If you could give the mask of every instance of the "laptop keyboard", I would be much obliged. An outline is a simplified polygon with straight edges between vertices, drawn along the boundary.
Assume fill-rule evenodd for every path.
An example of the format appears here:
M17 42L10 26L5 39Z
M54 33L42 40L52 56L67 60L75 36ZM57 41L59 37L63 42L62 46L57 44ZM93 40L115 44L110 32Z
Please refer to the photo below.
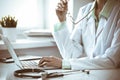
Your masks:
M44 69L48 70L51 69L58 69L54 67L40 67L38 66L39 60L30 60L28 61L21 61L21 63L23 67L28 69L29 68L33 68Z
M28 61L21 61L23 67L26 68L38 68L38 64L39 60L30 60Z

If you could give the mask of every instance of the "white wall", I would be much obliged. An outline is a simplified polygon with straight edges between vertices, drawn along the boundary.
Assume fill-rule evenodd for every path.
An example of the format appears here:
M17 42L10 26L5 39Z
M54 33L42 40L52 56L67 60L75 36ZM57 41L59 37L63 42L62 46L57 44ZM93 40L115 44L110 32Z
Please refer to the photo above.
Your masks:
M94 0L74 0L73 6L74 8L73 7L73 12L74 16L72 17L76 18L77 16L77 15L79 8L92 1Z

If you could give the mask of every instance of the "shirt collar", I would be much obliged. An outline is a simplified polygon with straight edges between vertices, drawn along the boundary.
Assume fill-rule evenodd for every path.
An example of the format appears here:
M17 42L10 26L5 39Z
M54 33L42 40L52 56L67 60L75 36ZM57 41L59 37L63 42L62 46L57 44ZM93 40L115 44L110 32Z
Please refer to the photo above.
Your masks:
M100 16L104 16L107 20L108 18L109 17L112 10L114 6L116 1L114 0L107 0L106 4L105 5L101 11L100 14Z
M105 17L107 20L115 4L115 1L113 0L107 0L106 4L105 5L101 11L99 15L100 18L102 16ZM95 12L96 2L97 1L94 1L92 6L91 9L92 10L93 8L92 15L96 20Z

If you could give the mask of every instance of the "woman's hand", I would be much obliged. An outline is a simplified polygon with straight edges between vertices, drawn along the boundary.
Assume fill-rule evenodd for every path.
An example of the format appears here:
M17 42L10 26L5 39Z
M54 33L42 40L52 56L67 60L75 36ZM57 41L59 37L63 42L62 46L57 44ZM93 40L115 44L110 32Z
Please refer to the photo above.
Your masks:
M56 13L60 22L64 22L66 20L66 16L68 9L68 0L60 0L60 1L57 6Z
M42 57L44 58L40 59L39 64L40 67L45 67L43 66L49 67L62 68L62 59L55 57L52 56L48 57Z

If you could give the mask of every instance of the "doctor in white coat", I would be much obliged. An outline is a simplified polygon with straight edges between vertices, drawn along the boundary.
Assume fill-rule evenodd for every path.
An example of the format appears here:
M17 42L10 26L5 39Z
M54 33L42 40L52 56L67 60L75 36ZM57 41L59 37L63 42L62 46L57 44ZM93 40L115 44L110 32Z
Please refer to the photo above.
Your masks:
M81 8L80 9L76 22L77 23L73 22L75 25L75 27L71 34L68 29L69 27L66 23L66 16L68 8L68 0L60 0L60 4L59 2L56 11L56 13L60 22L55 25L53 35L59 50L63 58L51 57L44 57L40 60L39 65L40 66L52 66L57 68L68 69L76 70L89 69L105 69L116 68L120 66L120 1L118 0L96 0L93 2L86 5Z

